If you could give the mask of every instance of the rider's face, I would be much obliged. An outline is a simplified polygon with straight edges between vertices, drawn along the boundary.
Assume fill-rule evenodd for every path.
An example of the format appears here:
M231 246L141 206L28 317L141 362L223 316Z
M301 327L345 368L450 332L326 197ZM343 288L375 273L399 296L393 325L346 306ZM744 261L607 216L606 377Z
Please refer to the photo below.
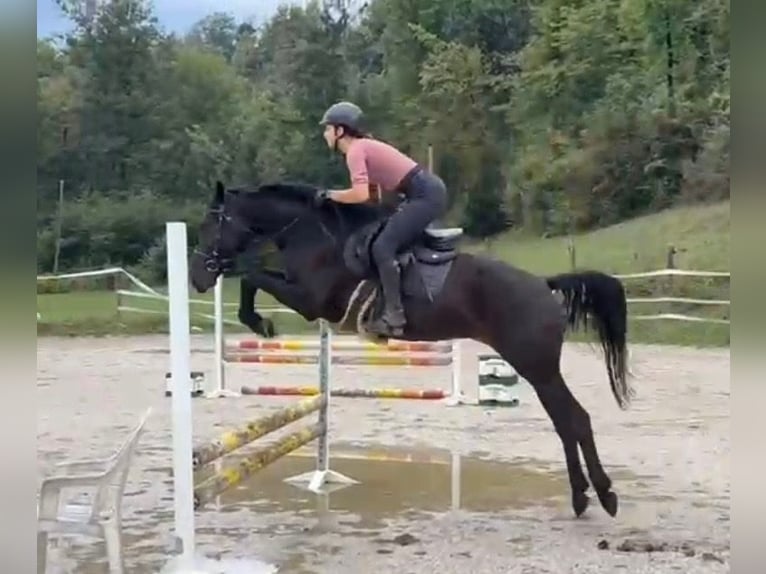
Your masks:
M342 128L338 128L332 125L327 124L324 129L323 136L327 144L330 149L335 149L336 142L342 135Z
M335 141L335 128L331 125L327 124L324 129L323 136L329 148L333 149Z

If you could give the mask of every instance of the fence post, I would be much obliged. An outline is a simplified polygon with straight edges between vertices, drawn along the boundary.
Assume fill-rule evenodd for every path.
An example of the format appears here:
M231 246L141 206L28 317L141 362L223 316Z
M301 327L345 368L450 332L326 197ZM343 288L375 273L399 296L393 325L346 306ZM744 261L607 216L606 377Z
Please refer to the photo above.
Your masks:
M675 256L677 253L677 251L673 244L669 244L666 257L666 269L676 269L676 265ZM671 274L667 278L667 287L669 295L672 296L673 294L674 278Z
M569 254L570 264L571 269L573 272L576 268L576 250L575 245L573 239L569 236L567 244L567 249Z
M427 158L428 170L433 173L434 166L433 165L433 146L429 143L427 150Z
M676 269L675 256L677 251L673 244L669 244L666 259L666 267L669 269Z

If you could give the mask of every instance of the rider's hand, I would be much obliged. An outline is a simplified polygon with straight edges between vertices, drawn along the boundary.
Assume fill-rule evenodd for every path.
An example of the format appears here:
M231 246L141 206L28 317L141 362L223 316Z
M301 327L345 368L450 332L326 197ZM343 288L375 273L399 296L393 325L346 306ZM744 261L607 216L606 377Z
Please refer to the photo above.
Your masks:
M316 192L314 199L314 205L318 207L325 203L325 202L330 200L330 190L326 189L321 189Z

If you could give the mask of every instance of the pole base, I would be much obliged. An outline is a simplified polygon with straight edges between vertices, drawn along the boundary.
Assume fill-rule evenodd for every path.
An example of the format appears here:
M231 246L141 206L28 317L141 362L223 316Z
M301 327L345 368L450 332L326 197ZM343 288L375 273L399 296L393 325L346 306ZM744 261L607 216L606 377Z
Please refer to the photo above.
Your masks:
M241 397L241 394L235 391L228 389L218 389L216 390L210 391L205 394L204 397L209 399L214 398L236 398Z
M463 393L460 393L456 395L451 395L441 400L441 402L447 406L470 405L475 405L479 404L477 400L467 399Z
M315 470L284 479L284 481L292 484L300 488L303 488L318 494L326 492L329 490L334 490L355 484L359 484L359 482L338 472L329 470ZM328 484L329 488L323 488ZM334 489L331 485L335 485Z

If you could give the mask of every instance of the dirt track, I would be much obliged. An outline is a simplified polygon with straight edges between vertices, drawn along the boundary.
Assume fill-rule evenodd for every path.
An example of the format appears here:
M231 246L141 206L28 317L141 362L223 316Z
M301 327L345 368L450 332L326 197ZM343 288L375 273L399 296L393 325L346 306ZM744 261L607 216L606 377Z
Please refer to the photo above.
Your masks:
M610 393L601 356L594 347L567 344L562 366L571 390L590 413L601 458L621 500L616 520L605 514L594 497L584 520L572 519L560 442L537 399L526 386L519 389L520 406L513 408L448 407L429 401L334 399L330 437L338 453L353 446L406 447L422 454L443 448L465 457L460 510L450 510L449 474L432 465L378 464L337 460L333 467L364 479L361 484L330 495L330 514L317 511L316 499L280 482L283 477L310 468L311 458L289 457L248 481L247 487L221 497L222 509L207 508L198 514L198 545L208 556L255 557L280 566L280 572L349 574L367 571L398 574L447 573L729 572L730 420L730 360L728 350L690 350L632 346L632 362L637 396L630 411L619 411ZM166 336L105 339L40 339L38 345L38 462L42 474L60 459L97 457L109 453L148 405L155 407L129 480L125 517L129 572L156 572L166 561L172 522L170 402L163 394L169 355L141 351L167 347ZM252 396L235 399L194 400L194 442L215 438L223 428L235 426L296 399ZM333 366L333 380L337 386L449 388L448 368L412 369ZM258 384L313 385L316 381L316 366L237 366L228 367L229 387ZM101 572L102 546L76 544L67 549L60 563L67 572ZM656 552L616 550L627 539L663 544ZM463 379L476 371L477 344L464 345ZM212 354L195 353L191 367L212 374ZM209 339L193 337L193 348L210 347ZM471 460L471 456L498 461L494 467ZM605 539L609 549L596 548Z

